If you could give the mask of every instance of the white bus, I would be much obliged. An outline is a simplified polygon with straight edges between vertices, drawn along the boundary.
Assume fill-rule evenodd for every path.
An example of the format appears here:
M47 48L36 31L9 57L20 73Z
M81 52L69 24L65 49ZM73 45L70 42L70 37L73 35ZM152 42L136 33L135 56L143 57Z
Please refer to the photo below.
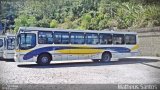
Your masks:
M5 48L4 46L3 57L5 59L14 59L14 55L15 51L14 48L15 50L15 42L16 38L15 40L16 35L12 34L10 34L6 33L5 42L5 46L4 44Z
M3 54L4 46L4 40L5 36L4 35L0 35L0 58L3 58Z
M17 45L14 59L18 62L35 62L40 65L49 65L51 60L70 60L87 59L91 59L94 61L108 62L111 61L111 58L120 58L132 56L136 56L138 53L138 40L137 33L133 32L120 32L110 31L102 30L104 31L86 30L71 30L67 29L67 30L62 29L50 28L30 27L20 27L19 31L17 34Z

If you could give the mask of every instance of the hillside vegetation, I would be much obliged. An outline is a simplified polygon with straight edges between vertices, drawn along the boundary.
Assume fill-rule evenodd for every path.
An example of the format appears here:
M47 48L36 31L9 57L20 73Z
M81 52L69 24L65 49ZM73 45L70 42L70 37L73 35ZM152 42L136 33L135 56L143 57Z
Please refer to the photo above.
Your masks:
M1 3L1 11L2 22L5 22L4 17L8 15L13 15L15 24L14 22L15 29L14 27L15 32L17 31L20 26L34 26L41 27L62 28L69 29L96 30L100 30L113 27L117 27L118 29L137 28L149 27L160 26L160 1L158 0L2 0Z

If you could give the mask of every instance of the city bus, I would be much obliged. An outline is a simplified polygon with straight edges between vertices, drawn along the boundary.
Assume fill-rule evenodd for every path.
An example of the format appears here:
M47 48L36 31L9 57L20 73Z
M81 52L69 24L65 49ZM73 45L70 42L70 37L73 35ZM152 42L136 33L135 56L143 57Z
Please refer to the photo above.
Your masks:
M52 28L32 27L20 27L18 32L17 35L17 39L15 55L14 57L15 61L20 62L35 62L40 65L48 65L53 59L53 61L58 60L62 61L63 60L74 60L91 59L96 62L108 62L113 60L110 58L122 58L127 57L134 56L138 55L138 37L136 32L124 32L110 31L104 30L100 31L94 30L80 30L62 29Z
M16 38L15 40L16 35L12 34L6 33L5 38L4 48L3 53L3 58L6 59L14 59L14 55L15 51L14 48L15 50L15 42Z
M3 58L3 54L4 46L4 40L5 36L4 35L0 35L0 58Z

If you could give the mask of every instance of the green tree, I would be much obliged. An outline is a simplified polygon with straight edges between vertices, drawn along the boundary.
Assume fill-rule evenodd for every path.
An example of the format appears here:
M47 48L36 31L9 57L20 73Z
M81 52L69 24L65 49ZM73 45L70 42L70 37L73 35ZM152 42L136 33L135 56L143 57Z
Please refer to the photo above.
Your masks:
M36 26L39 27L44 27L49 28L50 26L50 19L48 19L44 17L44 18L38 21L37 20Z
M160 26L160 1L158 0L1 0L0 3L1 22L2 20L4 24L5 18L5 17L11 13L12 14L16 17L15 22L16 20L15 27L16 25L15 32L21 26L28 26L47 27L57 27L71 29L69 28L78 29L84 29L99 30L112 27L117 27L118 29L133 28L138 28L149 27Z
M37 22L35 17L31 16L24 15L20 15L19 17L15 19L15 26L14 31L17 32L19 27L27 26L26 27L32 26L36 26L36 22Z
M57 21L53 19L50 23L50 27L52 28L56 28L58 26L58 22Z
M82 15L81 24L81 29L89 29L89 27L92 17L88 12L87 15L86 13L83 17Z

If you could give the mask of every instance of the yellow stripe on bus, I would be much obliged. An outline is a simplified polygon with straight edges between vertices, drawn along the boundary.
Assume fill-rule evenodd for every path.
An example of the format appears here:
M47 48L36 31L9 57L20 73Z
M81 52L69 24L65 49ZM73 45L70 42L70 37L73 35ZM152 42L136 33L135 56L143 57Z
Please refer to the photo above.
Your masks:
M65 54L94 54L103 52L103 50L101 49L69 49L65 50L57 50L57 52Z
M139 47L138 43L137 45L133 46L131 49L131 51L137 50Z
M29 52L33 50L31 50L16 50L16 52Z

